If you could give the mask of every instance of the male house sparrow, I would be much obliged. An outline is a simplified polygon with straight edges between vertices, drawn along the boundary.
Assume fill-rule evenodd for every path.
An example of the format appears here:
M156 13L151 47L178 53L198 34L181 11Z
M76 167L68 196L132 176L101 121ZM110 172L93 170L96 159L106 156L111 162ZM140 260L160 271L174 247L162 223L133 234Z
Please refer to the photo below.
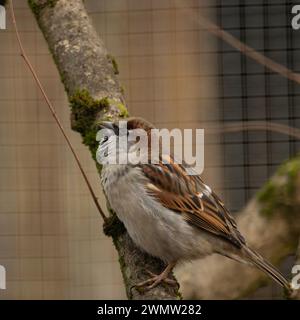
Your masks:
M170 163L165 163L161 161L157 164L146 163L130 164L104 164L102 169L101 180L104 190L111 207L125 226L131 238L138 247L151 255L160 258L168 265L160 275L154 275L146 281L137 285L151 289L163 281L171 283L167 276L178 261L185 261L200 258L215 253L255 266L267 274L286 289L290 290L290 284L278 270L253 250L249 248L244 238L238 230L234 219L218 197L202 180L199 175L189 175L183 166L175 163L170 157ZM129 118L127 124L128 132L137 128L146 130L150 141L150 131L155 127L141 118ZM97 154L97 159L112 142L111 136L106 136L100 142ZM119 133L118 123L104 122L101 127L113 130L118 137ZM128 156L129 152L135 152L128 141L128 151L118 150L120 157Z

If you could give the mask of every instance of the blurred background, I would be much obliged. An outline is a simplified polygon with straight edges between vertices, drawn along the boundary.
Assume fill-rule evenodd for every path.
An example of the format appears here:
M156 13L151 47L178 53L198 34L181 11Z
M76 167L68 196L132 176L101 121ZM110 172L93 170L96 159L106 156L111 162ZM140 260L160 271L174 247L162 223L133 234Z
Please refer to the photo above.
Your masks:
M248 120L265 120L300 127L300 88L292 82L268 70L215 37L196 23L199 15L205 16L239 39L265 55L295 71L300 71L300 44L291 26L291 1L279 0L85 0L85 5L97 31L116 60L120 71L119 79L124 87L130 115L142 116L161 128L204 128L209 125ZM0 299L117 299L125 297L117 256L110 239L102 235L102 223L78 169L32 78L20 56L10 20L7 16L7 30L0 30L0 262L7 270L7 290L0 290ZM272 132L240 132L205 136L205 162L204 179L213 187L233 213L238 212L271 175L279 164L298 152L299 141ZM14 0L16 17L25 49L72 141L95 190L104 203L99 178L93 161L87 148L81 144L81 137L70 129L70 113L66 94L46 43L25 0ZM258 291L252 298L280 298L280 292L272 285Z

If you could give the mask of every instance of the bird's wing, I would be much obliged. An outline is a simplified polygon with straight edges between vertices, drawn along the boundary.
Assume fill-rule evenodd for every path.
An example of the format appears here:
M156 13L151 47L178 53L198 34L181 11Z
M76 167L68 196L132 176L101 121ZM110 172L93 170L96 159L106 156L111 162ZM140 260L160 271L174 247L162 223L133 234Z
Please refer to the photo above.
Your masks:
M212 234L223 238L240 248L246 242L237 229L234 219L217 196L202 180L199 176L193 175L188 175L184 167L173 162L169 159L170 163L148 164L140 165L144 174L148 179L147 187L147 192L158 200L165 207L177 213L181 214L186 221L195 227L202 229Z

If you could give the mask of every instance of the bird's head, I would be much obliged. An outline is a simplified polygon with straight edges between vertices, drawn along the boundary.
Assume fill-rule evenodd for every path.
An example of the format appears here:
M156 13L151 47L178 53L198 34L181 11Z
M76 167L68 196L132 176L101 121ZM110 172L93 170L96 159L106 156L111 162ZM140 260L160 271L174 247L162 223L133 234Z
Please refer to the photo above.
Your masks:
M97 139L99 142L99 147L97 151L97 161L102 164L114 164L114 162L121 164L125 164L126 161L138 163L138 159L149 157L149 150L151 143L151 129L155 128L152 124L141 118L134 117L123 120L118 120L113 122L109 121L104 121L99 124L100 130L97 135Z

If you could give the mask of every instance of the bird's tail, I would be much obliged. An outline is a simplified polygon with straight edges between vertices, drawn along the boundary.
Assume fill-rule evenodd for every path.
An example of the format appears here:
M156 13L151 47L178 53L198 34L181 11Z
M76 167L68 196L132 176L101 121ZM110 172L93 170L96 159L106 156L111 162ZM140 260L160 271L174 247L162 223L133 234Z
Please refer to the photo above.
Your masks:
M289 292L292 290L291 286L289 282L281 273L281 272L276 269L272 264L267 261L260 255L256 252L248 247L244 247L243 250L247 259L249 260L249 262L256 266L259 269L264 272L268 275L275 281L279 284Z

